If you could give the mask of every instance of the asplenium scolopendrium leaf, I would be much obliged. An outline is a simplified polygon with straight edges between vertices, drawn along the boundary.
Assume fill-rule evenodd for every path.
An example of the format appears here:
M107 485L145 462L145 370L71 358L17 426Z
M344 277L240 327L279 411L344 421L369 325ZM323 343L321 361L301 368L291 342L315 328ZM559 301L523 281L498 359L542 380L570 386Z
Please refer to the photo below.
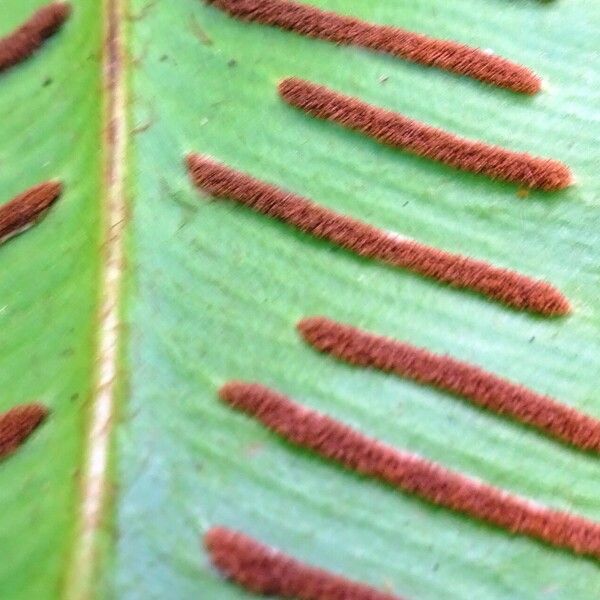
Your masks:
M598 161L600 58L600 8L593 1L475 0L410 3L319 0L318 6L487 48L529 66L545 78L546 90L531 99L355 48L342 48L256 25L243 24L198 1L107 0L104 4L77 0L67 26L32 59L0 75L3 133L0 143L0 189L3 202L41 180L60 178L66 187L58 203L38 227L0 247L1 408L36 399L50 406L53 414L20 451L0 466L0 590L8 598L242 598L248 595L218 578L200 547L199 536L215 522L238 528L311 562L414 598L597 598L600 582L596 563L487 527L359 478L291 448L214 400L217 387L230 378L259 380L390 443L538 501L600 519L597 458L561 446L526 429L439 392L378 373L350 368L309 350L293 328L303 315L322 314L466 359L598 416L599 306ZM546 321L352 256L228 203L210 202L191 188L182 158L190 151L200 152L305 195L329 207L436 246L489 260L554 282L574 304L572 317ZM467 175L384 147L327 123L308 119L277 99L276 82L291 75L313 80L460 134L562 160L574 170L577 184L562 193L518 196L514 187ZM42 3L3 0L1 34L11 31ZM104 69L116 51L123 59Z

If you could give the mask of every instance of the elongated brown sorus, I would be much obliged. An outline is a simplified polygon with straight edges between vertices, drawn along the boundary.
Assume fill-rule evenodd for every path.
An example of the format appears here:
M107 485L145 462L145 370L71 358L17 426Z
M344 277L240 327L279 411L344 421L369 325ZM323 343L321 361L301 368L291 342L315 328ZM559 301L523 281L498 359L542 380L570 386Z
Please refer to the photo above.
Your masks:
M223 527L213 527L205 534L204 543L213 564L224 576L253 593L305 600L402 600L397 596L383 592L371 587L309 565L270 547L240 532Z
M563 315L570 311L569 303L561 293L548 283L475 259L450 253L382 231L363 222L340 214L316 204L305 198L280 189L201 155L191 154L187 159L189 171L195 184L213 196L229 198L249 207L257 212L282 220L311 235L327 240L361 256L375 259L394 266L406 269L457 288L472 290L517 309L535 312L548 316Z
M62 183L54 181L49 181L37 185L20 194L0 207L0 244L34 225L44 214L59 196L62 190Z
M534 156L478 141L470 140L415 120L398 113L369 104L357 98L340 93L315 83L292 77L282 80L278 87L281 98L289 104L317 118L328 120L366 135L382 143L405 150L418 156L440 162L460 170L484 175L494 180L500 180L546 191L560 190L572 184L572 176L568 167L559 161Z
M535 94L541 90L541 79L528 68L484 50L453 41L435 38L396 27L375 24L288 0L207 0L211 4L239 19L277 27L310 37L330 41L340 45L355 45L399 57L412 62L434 67L458 74L467 76L495 86L526 94Z
M0 72L13 66L31 56L42 44L45 40L56 32L70 15L70 4L63 2L54 2L39 9L29 19L13 32L0 39Z
M257 419L268 428L297 446L308 449L349 469L378 480L427 501L499 527L512 533L532 537L555 547L600 559L600 524L577 515L537 505L531 501L452 471L416 455L398 450L369 437L328 416L295 403L286 397L260 384L233 381L226 384L219 391L220 398L227 404Z
M332 355L353 365L374 368L408 378L423 384L432 386L464 398L479 406L512 418L558 440L584 450L600 452L600 421L546 396L484 370L479 367L445 355L439 355L413 345L370 333L324 317L311 317L300 320L297 327L304 340L318 350Z
M0 414L0 459L4 458L17 450L18 448L40 424L44 420L48 413L47 408L41 404L37 403L30 403L16 406L4 413Z

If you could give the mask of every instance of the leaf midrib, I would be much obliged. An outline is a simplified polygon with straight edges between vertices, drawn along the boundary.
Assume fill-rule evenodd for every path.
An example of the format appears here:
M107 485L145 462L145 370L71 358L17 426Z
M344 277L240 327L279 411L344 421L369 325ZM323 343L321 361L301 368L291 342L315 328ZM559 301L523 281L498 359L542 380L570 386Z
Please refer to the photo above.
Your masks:
M102 246L98 304L99 308L95 349L94 377L85 442L75 538L71 557L67 566L65 598L81 600L93 597L102 551L99 540L109 502L108 494L109 480L109 453L114 422L115 402L118 385L118 361L120 346L120 310L124 264L123 255L123 242L126 215L125 198L127 139L127 97L126 80L127 62L124 43L125 31L126 0L104 0L103 7L102 81L103 99L102 160L103 164L102 209Z

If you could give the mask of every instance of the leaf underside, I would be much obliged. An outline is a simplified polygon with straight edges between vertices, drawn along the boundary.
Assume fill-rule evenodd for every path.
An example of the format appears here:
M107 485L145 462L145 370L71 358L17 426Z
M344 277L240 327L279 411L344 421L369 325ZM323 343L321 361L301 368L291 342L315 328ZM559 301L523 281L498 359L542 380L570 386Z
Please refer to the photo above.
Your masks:
M321 7L489 48L534 69L548 82L542 94L528 98L359 49L341 47L234 20L196 0L179 2L131 0L126 30L130 134L127 170L129 217L126 233L120 395L114 422L105 549L97 568L99 598L243 598L251 596L221 579L209 566L199 538L214 523L240 529L301 559L415 599L510 598L593 599L600 594L600 571L595 563L483 525L353 475L290 446L216 401L216 389L229 378L258 380L389 443L543 503L600 520L600 468L595 457L568 448L446 394L379 373L352 368L315 353L300 341L293 327L301 316L322 314L478 364L595 415L600 415L600 309L599 300L600 150L600 5L592 0L535 1L469 0L419 2L310 0ZM61 597L71 564L80 494L79 477L93 394L103 234L101 46L102 3L79 1L67 26L29 61L0 76L0 107L4 124L0 147L1 202L43 179L62 178L66 192L41 224L0 248L1 411L19 402L39 400L51 407L51 417L16 455L0 464L0 548L11 549L0 563L0 596L18 599ZM548 320L510 310L475 296L355 257L232 204L203 197L189 183L182 158L190 151L202 152L337 210L438 247L488 260L551 281L572 300L574 315ZM514 187L456 171L382 146L333 125L308 118L277 99L276 82L290 74L312 80L457 133L565 161L576 175L576 186L556 194L532 193L521 199ZM41 2L6 0L1 35L23 21Z

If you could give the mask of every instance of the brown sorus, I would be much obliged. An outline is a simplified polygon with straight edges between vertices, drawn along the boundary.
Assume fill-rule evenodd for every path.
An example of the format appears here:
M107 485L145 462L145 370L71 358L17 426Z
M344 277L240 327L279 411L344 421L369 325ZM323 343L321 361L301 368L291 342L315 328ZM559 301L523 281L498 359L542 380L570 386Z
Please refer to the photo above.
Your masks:
M374 368L408 378L423 384L432 386L464 398L479 406L512 418L563 442L584 450L600 452L600 421L546 396L473 365L445 355L436 354L410 344L374 334L322 317L310 317L300 321L297 327L304 340L320 351L330 354L353 365Z
M1 243L23 231L36 223L58 197L62 190L62 183L53 181L49 181L37 185L20 194L7 203L0 206L0 243Z
M306 600L402 600L397 596L385 593L374 588L306 564L266 545L240 532L223 527L213 527L205 534L204 543L213 564L224 576L251 592L259 594Z
M463 138L446 131L412 119L401 114L369 104L357 98L339 93L324 86L297 78L287 78L278 83L279 94L287 103L317 118L328 120L366 135L382 143L405 150L421 157L437 161L461 170L486 176L492 179L518 184L524 187L550 191L563 189L572 183L572 176L568 167L559 161L535 156L478 141Z
M461 75L465 75L492 85L527 94L535 94L541 90L541 79L528 68L480 49L453 41L434 38L395 27L375 24L303 4L285 0L207 0L212 4L236 18L277 27L310 37L330 41L340 45L355 45L398 57L423 65L435 67Z
M219 396L226 404L255 418L271 430L297 446L308 449L357 473L374 478L435 505L441 506L504 529L512 533L528 536L542 541L552 546L600 559L600 524L577 515L541 506L529 500L467 477L414 454L401 451L369 437L328 416L298 404L277 392L259 384L233 381L220 388Z
M39 403L32 403L17 406L0 415L0 459L12 454L38 426L48 414L47 408Z
M255 211L286 222L309 234L329 241L361 256L378 260L391 265L409 270L457 288L468 289L517 309L535 312L548 316L568 314L570 305L563 295L548 283L475 259L447 252L410 240L394 236L358 220L340 214L314 203L309 200L266 183L201 155L191 154L187 159L189 171L195 184L213 196L229 198L247 206Z
M24 60L33 54L47 38L54 34L62 25L70 14L70 4L63 2L54 2L39 9L24 23L18 28L7 36L0 39L0 72Z

